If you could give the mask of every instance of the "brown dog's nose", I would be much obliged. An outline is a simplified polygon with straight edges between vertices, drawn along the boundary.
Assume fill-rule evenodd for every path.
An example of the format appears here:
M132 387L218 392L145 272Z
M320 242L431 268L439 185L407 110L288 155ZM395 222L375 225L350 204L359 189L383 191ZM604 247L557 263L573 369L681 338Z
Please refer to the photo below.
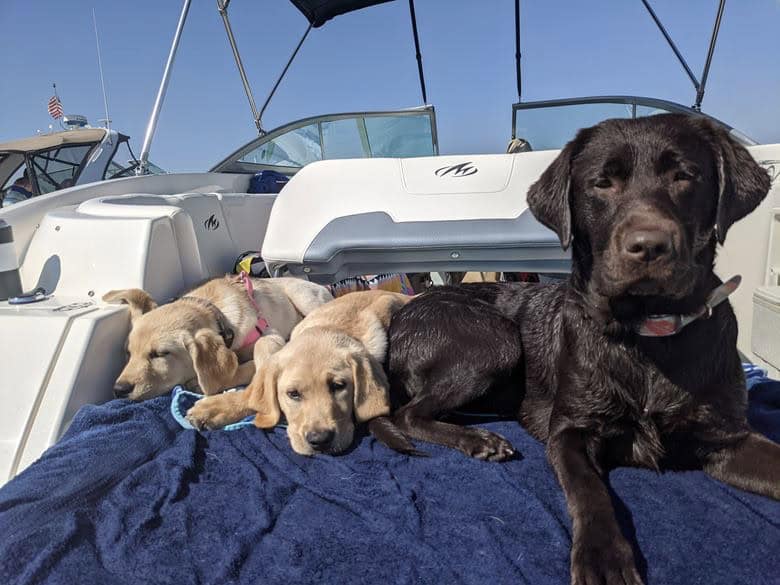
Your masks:
M322 431L311 431L306 433L305 436L306 441L315 449L322 450L326 449L332 442L335 436L335 430L324 430Z
M635 230L626 235L623 242L623 254L635 261L650 262L670 256L673 250L673 243L671 233L663 230Z
M123 398L127 396L131 393L134 385L122 382L118 382L113 386L113 391L116 398Z

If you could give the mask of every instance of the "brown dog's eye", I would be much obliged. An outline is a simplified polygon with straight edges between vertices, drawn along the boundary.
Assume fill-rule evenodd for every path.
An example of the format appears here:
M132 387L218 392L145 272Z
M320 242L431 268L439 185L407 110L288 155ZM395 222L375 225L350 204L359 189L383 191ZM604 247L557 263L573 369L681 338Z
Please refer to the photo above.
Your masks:
M598 179L597 179L594 185L596 188L605 189L612 187L612 182L609 178L603 177Z
M287 396L292 400L296 401L300 401L302 397L299 391L295 390L290 390L288 391L287 392Z
M329 384L330 391L334 393L338 392L345 389L346 387L346 382L340 381L331 381Z
M692 181L696 178L694 174L689 172L683 171L677 171L674 176L674 181Z
M161 350L155 351L154 350L149 353L149 360L154 359L166 356L171 352Z

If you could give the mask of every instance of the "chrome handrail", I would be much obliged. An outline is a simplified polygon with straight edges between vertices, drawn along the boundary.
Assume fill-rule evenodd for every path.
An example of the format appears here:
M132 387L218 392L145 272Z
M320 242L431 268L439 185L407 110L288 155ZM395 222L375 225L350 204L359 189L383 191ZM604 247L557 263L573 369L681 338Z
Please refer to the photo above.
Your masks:
M152 113L149 120L145 134L138 166L136 169L136 175L142 175L147 173L148 160L152 141L156 128L160 111L163 103L172 70L173 64L181 36L190 6L192 0L184 0L183 5L173 40L166 63L162 79L156 97Z

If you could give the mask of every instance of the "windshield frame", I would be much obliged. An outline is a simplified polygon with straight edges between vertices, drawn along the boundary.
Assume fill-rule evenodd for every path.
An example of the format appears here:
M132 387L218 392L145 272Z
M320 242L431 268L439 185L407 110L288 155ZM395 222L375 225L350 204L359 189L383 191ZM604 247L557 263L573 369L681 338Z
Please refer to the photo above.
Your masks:
M516 133L518 111L590 104L623 104L632 106L632 117L636 117L637 106L643 106L661 109L676 113L706 117L724 128L739 142L746 146L752 146L758 143L740 131L712 116L683 105L663 99L628 95L610 95L606 96L588 96L513 103L512 108L512 122L511 129L512 139L517 138Z

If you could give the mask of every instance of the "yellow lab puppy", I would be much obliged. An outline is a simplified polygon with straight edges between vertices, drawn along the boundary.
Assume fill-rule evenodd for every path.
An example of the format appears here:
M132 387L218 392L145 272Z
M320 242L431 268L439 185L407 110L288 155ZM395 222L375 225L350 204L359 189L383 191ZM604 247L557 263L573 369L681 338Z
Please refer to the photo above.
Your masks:
M130 310L131 326L127 346L129 361L115 382L114 392L117 397L144 400L163 394L179 383L207 394L213 394L234 386L249 383L254 373L253 353L257 340L266 337L287 339L295 326L311 311L333 299L326 288L303 280L291 278L258 279L242 276L225 276L208 282L175 301L159 307L145 291L138 289L114 290L103 296L103 301L128 304Z
M269 428L277 424L283 412L287 420L289 437L293 448L299 454L336 453L346 450L352 444L355 424L387 415L390 411L388 384L383 368L387 344L387 331L391 318L411 297L392 292L376 290L348 294L314 310L296 326L287 344L280 338L266 337L258 343L255 355L257 372L245 392L230 393L207 397L197 402L188 412L187 419L197 428L218 428L256 413L255 426Z

